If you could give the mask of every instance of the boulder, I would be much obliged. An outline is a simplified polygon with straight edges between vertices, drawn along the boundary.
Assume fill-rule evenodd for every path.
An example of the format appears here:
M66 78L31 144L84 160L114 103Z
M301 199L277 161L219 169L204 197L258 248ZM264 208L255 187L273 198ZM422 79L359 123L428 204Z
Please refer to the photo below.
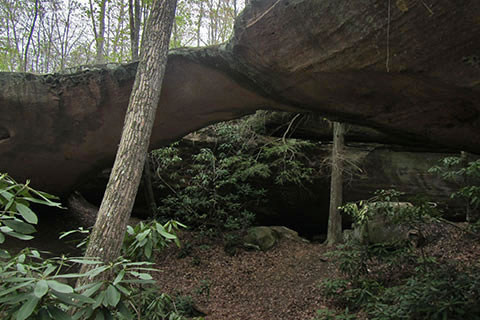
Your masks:
M352 239L357 242L366 244L393 243L403 241L409 239L409 229L405 226L396 222L394 217L396 209L413 206L412 204L407 202L375 202L367 204L370 216L368 221L362 224L352 224L353 231L351 233L347 232L345 238L348 239ZM394 215L387 215L385 210L394 211Z
M283 226L273 226L269 227L265 226L257 226L248 229L246 236L244 238L244 246L250 248L254 248L259 250L266 251L272 248L278 241L282 239L286 239L289 241L308 241L298 236L297 232Z

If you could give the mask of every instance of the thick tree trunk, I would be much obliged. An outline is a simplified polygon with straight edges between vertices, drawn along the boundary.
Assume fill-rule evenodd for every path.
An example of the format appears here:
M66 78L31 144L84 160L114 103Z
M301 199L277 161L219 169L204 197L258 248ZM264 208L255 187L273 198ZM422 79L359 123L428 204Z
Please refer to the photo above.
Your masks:
M333 134L332 165L331 174L331 179L330 202L327 239L326 243L329 246L335 245L343 241L342 230L342 220L340 211L338 208L342 205L343 197L343 157L345 124L334 121Z
M141 58L125 119L121 140L114 165L88 246L85 257L100 257L105 263L116 259L119 255L127 224L139 185L144 165L154 120L167 60L168 47L176 4L176 0L155 0L148 23L147 32L142 48ZM82 267L82 272L86 272L89 266Z

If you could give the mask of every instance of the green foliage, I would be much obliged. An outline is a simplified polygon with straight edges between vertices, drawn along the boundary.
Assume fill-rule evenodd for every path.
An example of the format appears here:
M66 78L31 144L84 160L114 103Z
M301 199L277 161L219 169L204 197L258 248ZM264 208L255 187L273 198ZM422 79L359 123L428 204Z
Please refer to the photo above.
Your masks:
M453 319L480 319L480 307L478 303L480 296L480 283L479 268L461 271L451 266L445 265L439 265L436 269L424 274L420 274L407 279L404 284L386 289L376 297L375 301L366 306L371 319L376 320L417 319L430 319L434 320Z
M171 242L175 242L178 247L181 247L180 241L176 233L180 227L186 228L186 226L177 221L171 220L164 224L163 225L155 220L153 220L147 223L140 222L135 227L127 226L127 230L122 247L124 256L132 259L153 261L153 253L159 251L168 246Z
M146 319L160 319L179 320L183 318L174 312L175 306L168 305L171 298L165 295L158 295L148 303L144 300L137 301L138 292L151 291L151 285L155 283L149 272L156 271L150 262L132 262L121 257L116 261L106 265L97 259L73 258L63 257L44 258L38 250L26 248L12 258L6 251L0 262L0 318L20 320L31 319L133 319L141 316L140 310L149 310ZM4 173L0 178L0 198L2 209L0 216L2 243L5 234L24 240L32 239L31 235L35 230L32 225L38 222L37 216L29 207L30 202L51 206L60 207L60 203L54 202L55 197L28 187L28 182L24 185L17 183ZM151 247L155 250L170 241L178 242L175 232L182 224L171 221L163 225L154 222L143 225L136 231L131 229L133 240L126 247L134 256L144 256L147 242L152 242ZM80 278L95 279L84 286L77 288L71 286ZM95 265L91 270L83 274L72 272L72 270L79 270L82 264ZM162 302L164 307L162 312L166 312L164 317L154 317L155 311ZM64 233L64 237L78 231ZM79 230L83 235L87 230Z
M273 177L275 184L295 184L300 185L310 182L316 171L308 166L308 161L302 152L305 148L313 147L312 143L291 139L262 138L252 131L247 120L240 124L233 122L220 124L213 128L213 132L207 132L209 137L213 136L216 142L214 148L201 148L199 152L183 160L177 144L156 150L152 154L156 164L155 168L158 187L168 193L162 200L162 204L158 209L162 216L175 219L180 219L193 228L203 230L205 233L215 235L221 230L241 230L251 225L255 218L254 209L266 201L266 189L254 186Z
M102 316L107 318L118 317L125 319L132 319L132 315L126 304L129 300L133 285L143 285L153 283L151 276L148 272L157 270L150 268L150 264L143 262L131 262L122 258L110 264L104 264L94 259L60 257L44 259L37 250L26 249L0 265L0 314L3 319L88 319ZM98 280L76 289L70 284L77 279L83 277L103 279L102 274L113 274L117 275L112 281ZM96 267L84 274L67 272L78 267L82 264L92 264ZM74 316L70 317L68 312L74 308L76 310Z
M372 198L366 200L362 200L358 202L348 203L340 208L344 212L352 217L356 225L365 225L375 215L380 214L384 216L394 223L406 225L411 228L417 229L421 227L421 224L431 221L431 218L438 217L440 213L436 208L436 204L430 202L425 198L419 195L409 199L408 203L402 202L400 198L405 196L405 193L392 189L386 190L377 190Z
M159 252L173 242L180 248L181 246L180 240L177 235L177 231L181 228L186 228L186 226L179 222L174 220L167 221L166 223L162 224L156 220L152 220L148 222L141 222L134 226L128 225L122 246L122 255L127 258L137 261L154 261L154 252ZM75 234L79 234L83 238L80 240L74 240L79 242L76 247L85 247L88 242L90 230L81 227L77 229L63 232L59 238L62 239Z
M205 295L207 298L208 299L210 295L210 290L211 284L209 280L201 280L198 287L195 289L195 293L198 295Z
M30 203L35 203L60 208L61 204L55 201L57 198L47 193L38 191L30 187L28 181L24 184L20 184L6 174L0 174L0 244L5 241L5 236L9 236L17 238L21 240L29 240L33 238L32 234L36 231L35 226L38 221L38 216L30 209ZM0 250L0 257L8 257L7 253L3 250Z
M186 319L177 308L175 300L170 296L160 292L156 288L151 287L147 288L136 289L132 297L132 301L135 301L135 311L138 319L161 320L184 320Z
M370 255L369 260L364 257L376 251L366 246L362 255L350 247L345 247L333 254L338 260L342 272L347 278L331 279L325 280L322 284L323 292L339 306L353 310L362 310L368 314L368 318L374 320L401 319L480 319L480 308L476 302L480 297L480 270L478 266L461 270L457 267L446 264L440 264L426 257L432 267L424 269L424 258L412 259L412 251L391 251L388 255L384 249L376 250L377 255ZM393 259L391 264L386 263L387 272L399 278L393 281L388 279L378 268L379 263L384 263L390 259ZM393 267L401 265L403 269L396 271ZM360 271L355 270L355 262L359 267ZM416 266L408 268L405 272L405 265Z
M323 282L322 287L326 295L338 306L357 311L362 310L371 320L422 319L480 319L480 308L477 302L480 298L480 286L479 265L465 268L438 262L435 258L427 256L422 247L415 249L409 242L397 243L363 244L351 242L328 254L336 260L343 277L338 279L330 279ZM419 197L412 200L410 205L391 205L399 202L403 194L394 190L380 190L369 200L345 205L342 209L353 217L356 224L366 224L373 215L382 214L390 218L394 222L415 230L421 237L427 237L423 227L438 216L438 212L433 204ZM335 313L325 314L326 319L340 319Z
M349 313L349 309L347 308L341 313L331 310L327 308L328 309L322 309L317 311L316 317L311 320L355 320L358 318L354 315Z
M462 157L448 157L441 160L439 165L433 167L428 171L431 173L435 173L440 175L442 179L456 183L459 187L458 191L451 194L451 198L464 198L472 207L472 209L476 209L480 208L480 159L468 162Z

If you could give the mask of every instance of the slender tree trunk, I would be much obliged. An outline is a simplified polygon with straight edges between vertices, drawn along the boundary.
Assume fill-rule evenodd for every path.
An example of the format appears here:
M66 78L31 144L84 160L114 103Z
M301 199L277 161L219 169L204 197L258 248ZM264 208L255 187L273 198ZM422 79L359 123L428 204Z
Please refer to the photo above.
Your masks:
M166 66L169 41L177 0L155 0L153 4L147 27L148 32L145 37L141 52L141 56L125 119L124 127L119 147L115 161L90 239L85 255L87 257L98 257L105 262L111 262L119 256L128 221L138 189L143 169L157 107L159 101L162 82ZM87 264L82 267L81 273L85 272L91 268Z
M33 21L31 27L26 45L24 54L24 58L23 71L26 72L28 67L28 52L29 48L32 38L35 27L36 21L37 21L39 5L39 0L36 0L35 3L35 9Z
M106 4L107 0L102 0L100 9L99 26L98 34L96 39L97 43L96 63L101 64L105 63L105 55L104 51L105 39L105 22Z
M144 169L143 176L143 180L145 193L145 197L149 211L152 217L156 217L157 215L157 205L155 200L155 196L153 191L152 176L152 172L150 164L150 160L148 152L147 153Z
M201 30L203 15L204 15L203 0L200 2L199 17L198 15L197 28L197 47L200 47L201 35Z
M92 0L89 0L90 10L90 14L95 38L96 48L96 54L95 63L100 64L105 63L104 48L105 38L104 40L105 28L105 20L106 4L107 0L102 0L100 4L99 25L99 29L97 30Z
M342 205L343 197L343 162L342 155L344 147L344 136L345 128L344 123L334 122L333 131L332 167L331 172L331 181L330 202L328 226L326 245L331 246L343 242L342 227L342 220L340 211L338 208Z
M141 11L140 0L135 0L133 3L133 0L129 0L129 7L130 29L130 39L131 43L132 61L137 61L139 57L138 56L138 52L140 41L140 33L141 15Z

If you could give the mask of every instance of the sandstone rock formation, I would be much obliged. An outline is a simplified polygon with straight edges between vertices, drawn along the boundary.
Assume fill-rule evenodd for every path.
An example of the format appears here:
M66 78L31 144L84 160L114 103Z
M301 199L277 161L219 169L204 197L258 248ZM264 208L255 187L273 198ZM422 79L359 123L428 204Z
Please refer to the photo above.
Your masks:
M152 138L152 147L157 147L211 123L234 118L261 109L318 112L328 117L369 126L391 135L428 144L448 146L453 149L480 153L480 43L479 0L452 1L448 0L426 1L400 0L390 2L379 0L360 1L314 0L262 0L253 2L237 20L234 36L227 44L217 47L175 50L170 54L162 95ZM56 193L68 193L97 169L107 166L113 161L136 68L135 64L122 66L92 68L70 74L37 75L0 73L0 171L9 173L19 180L31 178L34 186Z

